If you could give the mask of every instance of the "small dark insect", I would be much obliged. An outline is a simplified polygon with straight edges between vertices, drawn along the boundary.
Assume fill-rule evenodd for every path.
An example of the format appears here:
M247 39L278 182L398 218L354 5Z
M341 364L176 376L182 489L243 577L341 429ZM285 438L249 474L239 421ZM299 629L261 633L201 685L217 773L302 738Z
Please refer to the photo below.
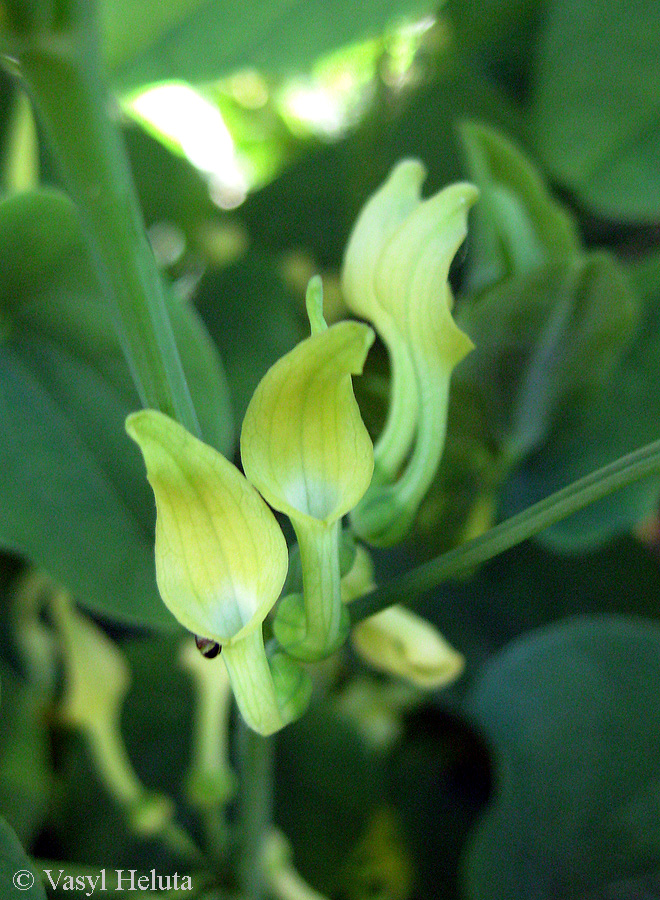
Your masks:
M221 652L221 648L219 644L211 639L196 635L195 636L195 640L197 648L204 657L208 659L213 659Z

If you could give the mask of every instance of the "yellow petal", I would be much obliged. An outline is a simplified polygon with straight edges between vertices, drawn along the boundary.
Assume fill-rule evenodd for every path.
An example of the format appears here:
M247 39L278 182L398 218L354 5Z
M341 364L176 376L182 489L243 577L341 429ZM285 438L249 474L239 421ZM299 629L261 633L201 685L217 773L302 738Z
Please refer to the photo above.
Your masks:
M352 639L356 651L373 666L381 670L404 678L419 687L430 689L446 686L460 675L464 666L464 659L444 638L433 625L404 607L395 604L361 622L353 628Z
M155 494L157 509L156 542L156 571L162 600L186 629L223 644L236 639L260 625L278 598L286 576L288 557L285 539L274 517L261 498L240 472L219 453L193 436L171 418L153 410L145 410L128 416L126 427L129 434L140 446L147 466L147 475Z
M373 474L373 448L353 393L351 375L360 373L374 336L370 327L356 322L341 322L306 339L271 367L258 386L244 418L241 439L241 456L246 475L271 506L294 519L321 521L330 525L354 507L366 490Z

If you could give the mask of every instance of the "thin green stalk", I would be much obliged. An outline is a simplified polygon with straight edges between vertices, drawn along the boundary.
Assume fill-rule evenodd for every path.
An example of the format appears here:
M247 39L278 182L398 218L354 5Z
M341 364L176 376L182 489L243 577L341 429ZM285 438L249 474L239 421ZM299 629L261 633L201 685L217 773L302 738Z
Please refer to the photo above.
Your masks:
M445 581L468 573L474 568L554 524L614 492L647 476L660 473L660 441L656 441L582 478L498 525L476 538L439 556L352 602L349 609L352 623L357 622L395 603L402 603L413 608L416 600Z
M60 0L51 18L10 36L11 68L19 74L33 100L70 195L78 207L88 245L100 282L111 308L123 350L143 404L159 410L177 419L189 430L198 435L199 428L170 325L163 285L146 235L124 149L108 112L109 100L100 70L94 3L90 0Z
M247 900L262 900L265 894L263 863L264 846L271 827L274 753L274 744L272 738L263 738L240 720L238 728L238 753L240 760L241 789L238 800L238 809L240 832L240 844L238 864L238 878L243 897Z

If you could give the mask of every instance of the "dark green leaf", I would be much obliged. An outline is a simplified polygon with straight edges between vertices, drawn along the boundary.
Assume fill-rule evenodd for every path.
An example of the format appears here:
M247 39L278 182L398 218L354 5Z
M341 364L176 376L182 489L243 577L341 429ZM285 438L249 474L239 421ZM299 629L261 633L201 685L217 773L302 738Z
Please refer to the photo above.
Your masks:
M470 383L480 398L483 418L507 461L519 460L540 445L565 409L575 409L581 417L585 403L607 382L615 361L630 338L636 317L636 303L620 266L609 255L592 253L573 257L562 263L552 263L506 279L479 299L462 308L458 318L461 325L474 341L476 348L457 373L457 381Z
M587 0L553 0L549 9L541 39L532 112L533 129L539 153L554 176L578 195L579 199L601 215L624 221L657 222L660 212L660 90L660 5L654 0L616 0L602 4Z
M21 840L27 844L31 843L42 825L46 815L53 786L46 722L46 700L33 687L19 680L14 673L3 666L2 671L2 701L1 705L2 731L0 738L0 813L7 818Z
M297 314L294 300L286 290L273 261L252 252L238 263L228 269L209 271L200 285L197 297L199 311L225 362L236 418L236 427L240 426L247 406L257 385L270 366L308 333L302 314Z
M498 781L495 800L474 835L466 862L467 896L473 900L510 900L513 896L539 900L576 899L616 880L644 876L660 867L660 717L656 714L660 687L660 628L648 622L617 617L577 618L527 635L510 646L490 663L468 696L465 709L490 742L494 752Z
M3 897L10 898L24 897L28 900L46 900L44 889L39 879L39 874L26 855L15 834L4 820L0 818L0 892ZM15 878L20 879L16 883Z
M138 403L107 311L90 270L74 208L62 194L46 191L12 197L0 208L0 229L6 237L3 272L0 281L0 426L4 437L0 445L0 495L4 512L0 527L0 543L25 555L73 591L83 605L123 621L172 627L173 621L156 592L153 552L154 504L139 455L124 432L124 418ZM231 427L225 379L212 344L194 311L172 302L171 313L189 381L207 440L226 453L231 444Z
M552 199L540 174L521 152L496 130L476 123L464 123L459 130L467 158L469 178L479 187L480 197L472 216L470 231L470 263L467 287L472 292L494 285L507 276L526 274L550 262L570 258L580 251L580 241L574 223L564 209Z
M660 365L660 319L658 302L660 282L654 280L648 267L646 280L640 274L637 283L646 290L642 321L634 343L617 362L608 379L588 403L566 408L549 441L542 451L528 461L509 486L504 504L505 510L522 508L572 481L657 438L660 433L660 391L656 374ZM544 532L539 539L558 549L575 551L606 540L614 533L624 531L652 512L657 503L660 486L657 479L646 479L595 504Z

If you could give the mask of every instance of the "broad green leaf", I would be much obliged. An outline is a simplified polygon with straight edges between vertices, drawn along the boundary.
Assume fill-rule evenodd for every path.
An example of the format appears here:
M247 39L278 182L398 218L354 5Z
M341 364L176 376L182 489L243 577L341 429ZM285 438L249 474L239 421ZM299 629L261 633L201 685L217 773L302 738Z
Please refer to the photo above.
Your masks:
M178 0L165 4L157 0L104 0L100 5L104 48L107 64L118 86L125 88L165 79L182 78L192 81L209 81L236 69L254 67L270 71L290 71L307 67L316 57L342 45L375 36L402 17L420 16L434 11L435 6L427 0L397 0L385 5L377 0L367 0L348 13L342 0L267 0L232 3L227 0Z
M465 305L458 320L478 348L457 372L457 380L470 384L480 397L481 414L505 459L516 462L541 445L561 414L574 409L581 416L596 392L609 381L614 363L629 340L636 318L636 303L622 269L613 258L601 252L573 257L561 263L551 263L503 281L476 301Z
M463 123L459 130L467 159L469 176L479 189L480 199L474 210L470 234L470 265L468 277L469 290L476 291L491 286L507 276L525 274L549 262L568 258L580 252L580 241L575 226L568 214L550 195L540 174L526 157L497 130L477 123Z
M0 280L0 450L1 544L30 558L70 589L85 606L129 622L172 627L173 622L157 595L153 555L154 508L139 455L123 431L124 418L138 403L107 312L86 258L75 209L63 195L49 190L11 197L0 207L0 228L6 239L3 271ZM172 303L172 316L190 383L208 440L227 452L231 430L224 377L210 340L193 311Z
M511 509L530 504L576 479L657 438L660 433L660 391L657 374L660 363L660 316L657 311L660 294L660 267L657 261L639 270L635 280L644 298L640 328L631 346L619 359L601 389L586 403L566 408L543 451L527 462L508 487L504 505ZM614 533L625 531L655 509L660 491L658 479L652 477L612 495L542 533L538 539L560 550L575 551L605 541ZM510 502L517 493L515 503Z
M545 0L450 0L444 7L461 44L471 50L481 51L490 62L499 61L510 54L520 56L522 51L528 51L531 36L533 35L536 15Z
M5 821L0 818L0 891L5 898L23 897L27 900L46 900L46 895L40 880L40 874L27 857L15 834Z
M533 135L538 152L553 176L578 196L579 200L601 215L630 222L656 222L660 213L660 106L660 5L654 0L634 0L601 4L588 0L557 0L550 4L541 35L531 113Z
M656 714L660 687L660 627L644 620L607 616L574 619L525 635L492 660L466 698L465 711L489 741L495 758L496 785L494 799L471 840L465 862L466 896L471 900L509 900L513 897L547 900L580 898L605 887L608 883L657 871L660 864L660 720Z

